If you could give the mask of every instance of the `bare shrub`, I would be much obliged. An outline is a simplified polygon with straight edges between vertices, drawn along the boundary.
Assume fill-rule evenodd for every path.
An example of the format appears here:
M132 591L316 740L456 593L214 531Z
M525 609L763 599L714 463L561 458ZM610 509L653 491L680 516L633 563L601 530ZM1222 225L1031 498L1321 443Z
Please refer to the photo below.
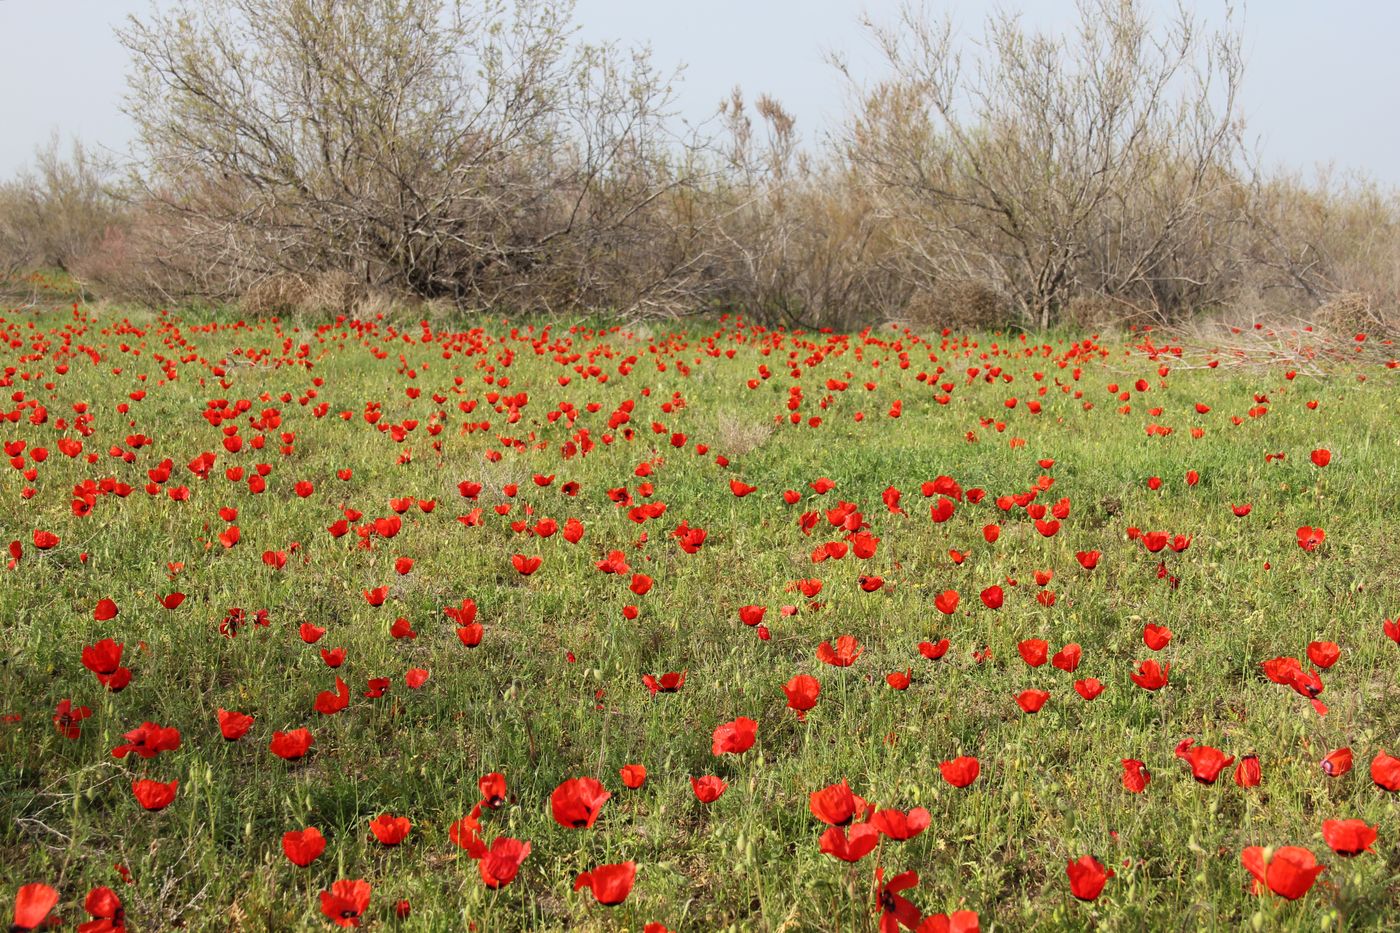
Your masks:
M1164 28L1154 28L1139 0L1080 0L1078 31L1071 39L1027 31L1010 12L989 17L981 40L984 56L969 62L957 47L951 19L934 20L922 7L906 6L897 23L867 24L891 71L887 79L864 91L844 134L844 150L888 218L897 224L905 252L927 281L978 278L993 282L1016 302L1024 322L1044 327L1052 323L1070 295L1086 290L1136 296L1163 311L1204 300L1182 283L1215 284L1223 279L1209 241L1235 180L1231 165L1240 148L1236 102L1241 69L1240 36L1228 30L1206 35L1184 11Z

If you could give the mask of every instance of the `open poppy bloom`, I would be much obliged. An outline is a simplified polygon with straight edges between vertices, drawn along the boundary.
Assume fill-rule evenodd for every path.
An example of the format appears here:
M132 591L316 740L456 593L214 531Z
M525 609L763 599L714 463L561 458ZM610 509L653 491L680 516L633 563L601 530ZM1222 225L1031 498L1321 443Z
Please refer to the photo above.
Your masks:
M1097 859L1090 855L1085 855L1068 863L1066 871L1069 880L1072 895L1079 900L1092 901L1099 897L1108 879L1114 876L1114 872L1105 868Z
M313 826L303 830L294 830L283 833L282 844L284 853L291 862L299 867L305 867L309 865L323 853L326 847L326 841L321 831Z
M980 933L980 919L976 911L968 910L960 910L945 914L934 914L926 915L915 933Z
M1370 768L1370 773L1374 783L1385 790L1392 792L1400 791L1400 759L1389 755L1382 750L1373 758Z
M742 754L755 744L757 722L747 717L739 717L732 721L718 726L713 733L712 752L716 756L724 754Z
M626 764L620 770L620 777L625 787L635 790L643 786L646 780L647 774L646 768L640 764Z
M825 830L819 840L820 851L842 861L852 863L859 861L875 849L880 839L880 833L872 823L857 823L846 828L839 826L832 826Z
M566 828L592 828L602 807L612 795L593 777L580 777L564 781L551 793L551 811L556 823Z
M1143 762L1135 759L1122 759L1123 772L1122 783L1127 790L1133 793L1143 793L1151 779L1151 775Z
M133 793L138 803L145 809L149 811L159 811L168 806L175 798L179 782L174 780L167 784L152 780L140 779L133 783Z
M725 781L717 776L705 776L700 778L691 777L690 780L695 797L703 804L710 804L722 796L727 789L728 785Z
M331 889L320 893L321 912L336 925L343 928L356 928L360 926L362 916L368 908L372 889L368 882L361 880L338 880L332 884Z
M818 646L817 659L822 662L832 666L843 667L851 665L861 655L863 648L853 635L843 635L837 638L834 646L830 641L824 641Z
M71 700L63 699L57 705L52 719L58 733L67 739L75 740L81 737L81 723L92 716L92 710L85 706L74 707Z
M1155 691L1160 689L1167 684L1170 670L1170 664L1161 665L1155 660L1147 660L1139 663L1136 671L1130 675L1131 680L1136 684L1146 690Z
M879 916L879 928L882 933L896 933L900 926L913 931L920 925L922 916L918 908L900 894L918 883L918 874L914 871L907 871L894 876L887 884L884 880L884 868L877 868L875 891L876 912Z
M1187 738L1178 745L1175 754L1189 765L1194 779L1201 784L1214 784L1221 771L1235 761L1234 756L1226 756L1218 749L1207 746L1194 746L1194 739Z
M803 674L795 676L784 685L784 692L787 697L786 708L796 710L799 719L805 719L805 714L815 707L820 691L820 684L814 676Z
M386 813L379 816L370 822L370 829L376 839L383 845L392 846L402 843L411 830L411 823L407 817L397 817Z
M834 784L809 794L809 808L812 815L822 822L834 826L846 826L854 819L867 814L873 809L864 799L853 793L845 778L838 784Z
M881 809L870 818L870 824L886 837L898 841L903 841L919 835L930 825L931 816L928 810L922 807L916 807L906 812L895 809Z
M1338 777L1348 772L1353 767L1353 753L1348 746L1331 752L1322 759L1321 766L1324 773L1330 777Z
M217 715L221 734L226 741L236 741L244 736L255 722L254 717L238 712L218 708Z
M642 676L642 681L652 695L659 693L676 693L683 687L687 672L681 672L668 672L658 677L648 674Z
M1250 754L1241 758L1235 772L1234 780L1237 785L1243 788L1255 787L1261 783L1262 778L1258 755Z
M980 763L977 757L969 756L962 756L952 760L940 762L939 769L946 782L955 787L964 788L973 783L980 774Z
M530 854L531 846L529 842L503 836L494 839L488 852L478 859L478 870L484 884L491 889L503 887L514 880L525 858Z
M628 861L622 863L601 865L577 875L573 890L578 891L586 887L590 889L598 903L607 906L616 906L623 903L633 888L637 867L635 862Z
M179 730L173 727L163 727L151 722L145 722L138 728L124 734L126 742L112 749L113 757L121 759L134 752L144 759L154 758L162 751L176 750L180 747L181 739Z
M273 737L269 744L270 750L277 756L286 760L296 760L305 756L314 742L314 738L306 728L300 728L289 732L274 731Z
M90 890L84 900L84 909L93 919L78 926L79 933L123 933L126 929L124 908L119 897L110 887L100 886Z
M1019 693L1016 697L1017 704L1025 713L1035 713L1040 711L1048 700L1050 695L1048 691L1032 689L1027 689Z
M49 915L59 898L59 893L54 887L40 883L31 883L22 886L16 891L11 929L18 931L33 931L48 923Z
M1359 819L1327 820L1322 823L1322 832L1324 840L1331 849L1338 854L1350 857L1364 852L1375 852L1371 847L1378 837L1376 828Z
M1266 887L1272 892L1289 900L1295 900L1306 894L1319 874L1325 870L1325 866L1317 864L1315 857L1308 849L1292 846L1285 846L1273 851L1270 858L1267 850L1258 846L1250 846L1243 850L1241 857L1242 864L1254 877L1253 889L1256 894Z

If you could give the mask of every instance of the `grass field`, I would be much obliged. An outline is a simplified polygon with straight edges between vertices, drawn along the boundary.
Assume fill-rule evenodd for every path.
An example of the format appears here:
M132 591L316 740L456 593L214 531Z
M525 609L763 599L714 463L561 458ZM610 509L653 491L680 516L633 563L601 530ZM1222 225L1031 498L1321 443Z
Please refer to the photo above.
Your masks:
M83 304L3 313L6 468L0 477L0 544L11 544L0 590L0 895L8 906L23 883L52 886L65 928L112 910L109 887L135 930L284 930L357 924L378 929L852 930L943 927L938 915L974 910L983 929L1395 929L1400 886L1400 742L1400 560L1400 354L1374 337L1330 358L1307 354L1307 335L1259 335L1252 353L1154 345L1156 337L769 333L731 320L641 328L522 324L240 320L231 313L94 312ZM284 834L316 827L325 851L301 868L284 852ZM273 734L304 729L315 738L304 758L280 758ZM625 899L606 869L575 891L581 872L631 861L637 873ZM976 756L978 777L956 788L940 764ZM574 796L593 777L612 795L590 814ZM220 709L253 717L241 739L223 737ZM1138 794L1126 787L1124 759L1141 761L1151 780ZM21 923L37 923L48 891L29 888ZM877 869L914 885L876 900ZM1356 767L1329 777L1322 759L1346 747ZM1236 759L1202 784L1208 746ZM690 780L710 776L728 788L705 804ZM336 900L336 881L366 881L371 895ZM875 814L835 792L810 796L844 780ZM803 707L801 674L819 682L815 705ZM842 635L860 643L853 664L839 661ZM1255 895L1246 862L1262 868L1269 887ZM646 768L640 788L624 786L625 765ZM165 802L142 780L179 783ZM643 681L684 672L674 692ZM1097 865L1113 873L1095 897Z

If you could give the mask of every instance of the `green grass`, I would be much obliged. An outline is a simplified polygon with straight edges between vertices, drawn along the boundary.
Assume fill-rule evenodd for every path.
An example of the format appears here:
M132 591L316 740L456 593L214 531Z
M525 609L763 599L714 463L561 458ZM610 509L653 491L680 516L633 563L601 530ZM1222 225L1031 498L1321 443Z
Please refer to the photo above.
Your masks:
M760 333L711 320L667 336L555 329L537 351L524 327L481 322L473 355L390 335L389 324L239 322L235 314L102 316L63 307L5 315L6 442L26 440L21 468L0 473L0 542L20 541L24 554L0 585L0 712L19 717L0 730L0 898L27 881L54 884L69 925L91 886L112 885L137 929L323 929L317 894L341 877L373 884L367 926L441 930L570 929L873 929L873 869L919 871L909 898L927 913L976 909L985 929L1392 929L1400 897L1397 797L1371 783L1367 766L1379 750L1400 754L1399 649L1381 630L1400 610L1399 370L1383 365L1390 348L1310 365L1293 379L1264 360L1205 369L1209 348L1155 358L1117 339L1060 367L1074 337L943 340L882 331L868 338ZM807 794L842 779L878 806L928 808L932 826L848 866L821 852ZM513 883L492 893L447 830L476 804L478 776L503 771L512 800L483 818L484 835L529 839L533 849ZM1239 853L1247 845L1309 847L1328 868L1300 901L1252 895ZM1303 653L1312 639L1337 641L1342 660L1324 674L1327 716L1259 672L1261 660ZM806 537L797 516L855 502L880 542L875 557L811 563L815 546L844 536L825 522ZM1198 785L1172 751L1183 737L1262 760L1262 786ZM549 794L562 780L596 775L613 793L594 829L564 830L550 818ZM325 531L347 505L372 521L400 495L437 502L367 550ZM622 907L604 908L571 886L578 871L630 858L639 864L636 887ZM1146 621L1172 628L1170 685L1151 693L1131 683ZM106 636L123 642L132 685L109 694L81 664L82 647ZM182 747L149 760L111 757L123 733L147 720L181 729ZM646 460L664 516L638 525L607 498ZM1322 820L1355 817L1378 827L1376 853L1343 860L1322 843ZM1041 537L1023 510L994 503L1053 476L1039 503L1072 503L1058 535ZM935 525L919 485L942 474L988 495ZM201 413L210 399L250 400L237 433L267 446L230 453ZM1077 673L1025 666L1016 644L1031 637L1084 646ZM1090 853L1118 873L1092 904L1071 898L1065 864ZM588 530L578 545L511 532L526 505L539 517L580 518ZM758 720L758 743L742 756L711 756L713 728L740 715ZM308 869L281 854L282 832L318 826L330 844ZM487 633L479 649L465 649L441 609L474 598ZM822 696L804 723L786 708L782 684L799 672L819 677ZM306 726L317 739L307 760L285 763L267 751L272 731ZM644 597L592 566L613 548L656 583ZM135 487L129 496L101 495L86 518L71 510L75 484L112 477ZM181 783L167 810L142 812L129 787L137 776ZM1192 535L1189 550L1152 555L1125 535L1128 526ZM937 763L963 753L982 759L982 777L961 791L942 781ZM866 650L849 669L818 663L818 643L855 634ZM486 400L488 374L530 397L516 425ZM59 735L49 720L64 697L93 708L77 741ZM271 625L224 638L217 627L229 607L270 610ZM169 456L189 501L146 493L147 472ZM367 823L385 811L413 820L404 845L379 846ZM339 673L352 690L349 710L323 718L311 706ZM243 741L223 742L214 715L220 706L257 717ZM83 401L94 418L76 459L57 450ZM1154 780L1140 796L1120 786L1122 757L1145 760ZM713 805L696 802L687 776L720 774L731 786ZM603 443L609 413L630 398L635 438ZM481 526L464 528L461 480L483 482ZM1327 750L1351 745L1357 768L1332 780L1318 766ZM687 670L681 692L650 697L639 676ZM684 554L669 533L683 520L710 533L698 554ZM944 406L916 375L942 365L956 387ZM382 403L382 425L419 421L401 443L365 420L366 403ZM737 620L746 604L768 605L766 642ZM1013 698L1029 686L1051 690L1045 710L1025 716ZM272 466L259 496L223 471ZM1300 525L1325 527L1325 545L1306 554L1294 537ZM650 772L641 790L623 789L617 769L636 761ZM204 450L218 453L211 479L197 480L185 465ZM218 544L224 506L237 508L238 545ZM943 661L926 662L916 644L944 636L953 644ZM1035 570L1053 570L1054 606L1036 602ZM994 613L976 595L994 582L1006 587L1006 605ZM561 446L586 427L596 447L565 459ZM809 577L825 581L815 608L789 585ZM952 617L935 610L933 597L951 587L962 595ZM1087 703L1070 686L1092 675L1108 688ZM801 427L787 423L788 390L802 384ZM534 576L514 572L512 553L544 557ZM303 620L329 628L315 648L296 635ZM96 622L92 608L105 596L121 607L117 619ZM361 696L371 676L394 680L381 700ZM880 494L899 487L907 516L888 513ZM336 673L318 655L325 645L348 649ZM892 691L883 676L909 667L914 685ZM576 423L545 418L564 401L578 407ZM411 620L416 640L388 636L397 616ZM297 544L280 572L260 556ZM58 533L60 546L37 552L34 530ZM502 435L528 442L489 463ZM1082 570L1075 551L1101 550L1098 569ZM384 606L369 606L361 591L390 585ZM403 682L412 666L432 672L418 691ZM282 413L278 428L251 426L266 408ZM735 476L759 487L745 499L729 493ZM172 612L156 598L177 589L188 599ZM821 475L837 484L822 497L806 485ZM1319 470L1308 453L1325 446L1334 460ZM883 576L884 588L863 593L860 576ZM607 383L576 373L593 358ZM1127 414L1107 384L1132 392ZM993 364L1015 381L982 379Z

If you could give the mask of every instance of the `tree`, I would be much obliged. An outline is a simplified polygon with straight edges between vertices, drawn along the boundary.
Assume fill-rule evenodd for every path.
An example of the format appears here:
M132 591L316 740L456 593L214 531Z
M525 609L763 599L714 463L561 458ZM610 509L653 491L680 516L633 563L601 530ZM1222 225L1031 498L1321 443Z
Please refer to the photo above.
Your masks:
M959 279L982 279L1007 293L1028 325L1048 326L1071 295L1090 291L1167 314L1179 303L1206 301L1234 270L1232 253L1212 243L1239 220L1240 124L1236 99L1241 73L1240 38L1228 29L1208 34L1183 10L1162 28L1154 28L1138 0L1080 0L1078 29L1071 38L1026 30L1016 15L1001 13L988 18L981 42L984 55L969 61L956 49L951 19L934 20L923 8L907 6L896 24L867 24L890 70L889 78L864 91L843 137L844 150L901 236L910 261L932 287Z
M618 240L636 235L663 196L684 181L675 171L677 145L665 130L672 81L655 70L646 54L577 42L571 4L529 0L233 0L217 5L180 2L166 12L131 20L118 34L133 58L128 109L140 132L143 196L161 218L167 260L216 271L222 285L204 289L233 295L264 278L334 271L365 285L467 303L528 307L580 296L609 303L641 300L641 280L598 280ZM541 282L566 294L541 295Z

